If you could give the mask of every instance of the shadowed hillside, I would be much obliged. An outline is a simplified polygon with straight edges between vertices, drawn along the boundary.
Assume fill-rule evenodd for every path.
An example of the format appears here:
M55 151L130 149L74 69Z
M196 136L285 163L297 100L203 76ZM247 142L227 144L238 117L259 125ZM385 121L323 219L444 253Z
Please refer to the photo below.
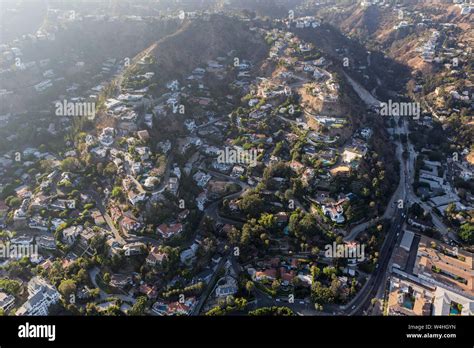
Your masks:
M161 40L152 54L156 57L157 67L157 73L160 78L166 80L181 77L189 73L195 68L218 56L224 56L232 53L232 57L238 57L240 60L245 59L256 61L266 56L268 48L264 41L253 32L243 23L228 17L213 16L208 20L202 20L189 22L183 25L183 27L175 33Z

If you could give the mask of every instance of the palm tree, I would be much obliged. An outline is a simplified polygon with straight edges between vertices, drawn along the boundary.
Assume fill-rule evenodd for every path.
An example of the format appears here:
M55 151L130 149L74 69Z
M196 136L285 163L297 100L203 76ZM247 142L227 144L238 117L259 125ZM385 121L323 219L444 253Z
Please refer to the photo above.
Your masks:
M247 281L246 285L245 286L246 289L248 293L250 293L254 290L255 286L255 284L251 281Z

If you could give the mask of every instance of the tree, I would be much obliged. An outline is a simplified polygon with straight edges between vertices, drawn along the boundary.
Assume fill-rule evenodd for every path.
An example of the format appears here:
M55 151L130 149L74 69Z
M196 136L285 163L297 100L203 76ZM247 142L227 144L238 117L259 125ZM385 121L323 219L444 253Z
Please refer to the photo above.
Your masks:
M245 194L239 202L239 207L244 213L244 214L252 216L258 216L261 212L263 210L264 204L263 200L262 200L258 194L254 192L255 193L251 193Z
M459 236L463 241L472 245L473 243L474 245L474 226L473 224L468 222L461 225L459 232Z
M75 281L78 283L85 283L87 281L88 277L86 270L83 268L81 268L77 273L75 277Z
M313 285L312 290L312 294L311 294L313 302L317 303L322 304L330 303L334 301L333 293L332 292L329 288L322 286L320 282L317 282Z
M254 290L255 286L255 284L251 281L247 281L245 287L248 293L250 293Z
M334 278L331 283L331 284L329 288L331 292L332 297L335 299L339 299L341 296L341 283L338 278Z
M290 231L298 238L306 237L310 237L315 235L320 232L320 228L318 226L317 221L313 215L309 214L298 209L291 214L288 227Z
M235 305L237 310L244 310L246 308L247 304L247 300L244 298L236 298L235 301Z
M111 194L113 198L119 198L123 197L123 191L121 187L117 186L115 187L114 187Z
M64 279L66 280L62 280L58 288L59 292L62 294L64 299L69 303L71 298L71 295L75 294L76 288L76 283L74 280L70 279Z
M278 307L275 306L271 307L264 307L248 312L249 316L292 316L295 314L294 313L290 308L286 307Z
M63 171L72 172L76 171L80 168L80 164L78 159L73 157L66 157L61 163L61 168Z
M10 196L8 197L7 197L5 201L6 205L10 207L11 208L17 208L21 205L21 201L18 197Z
M225 312L219 305L214 307L204 314L207 316L221 316L225 314Z
M316 246L315 246L311 248L311 255L315 257L317 257L319 255L320 249Z
M100 293L100 290L98 288L94 288L89 291L89 295L93 298L95 298L99 297Z
M273 232L275 229L277 225L277 219L273 214L267 213L263 213L260 217L258 221L259 224L267 230L271 232Z
M310 269L311 274L313 282L316 281L319 276L320 272L320 269L316 266L312 266Z
M114 164L112 163L108 163L106 167L104 168L103 175L108 177L112 177L116 172L116 168Z
M144 296L140 296L135 303L129 311L128 314L134 316L139 316L144 315L146 310L147 304L147 298Z
M332 277L333 274L334 276L337 272L336 268L331 266L327 266L323 268L323 273L327 278L331 279Z
M0 279L0 289L11 295L15 295L14 296L18 295L21 288L21 283L15 280L7 279L8 278L4 278Z
M234 245L238 244L241 239L241 233L239 229L238 229L234 226L232 226L231 231L227 234L230 243L233 245Z
M95 303L87 303L86 306L86 315L91 316L96 316L100 315L100 313Z
M264 228L257 223L256 219L251 219L242 227L242 231L241 238L240 242L242 246L246 246L250 245L251 241L255 241L255 239L259 237L265 232Z

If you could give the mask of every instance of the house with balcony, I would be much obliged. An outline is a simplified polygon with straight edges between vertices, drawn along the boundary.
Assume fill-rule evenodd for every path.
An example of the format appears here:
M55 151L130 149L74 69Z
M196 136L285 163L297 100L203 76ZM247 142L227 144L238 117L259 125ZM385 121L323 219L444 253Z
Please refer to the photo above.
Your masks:
M56 288L44 279L37 276L31 279L28 283L28 299L16 312L16 316L45 316L49 314L49 308L54 304L59 303L60 295Z

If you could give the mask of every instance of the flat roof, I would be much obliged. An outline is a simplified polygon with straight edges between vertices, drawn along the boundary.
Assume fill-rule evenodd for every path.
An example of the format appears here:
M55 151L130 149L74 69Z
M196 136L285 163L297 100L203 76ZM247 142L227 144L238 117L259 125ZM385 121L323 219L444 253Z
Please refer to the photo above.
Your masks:
M414 235L414 233L410 231L405 231L402 239L400 243L400 247L404 249L408 252L409 252L413 241Z

